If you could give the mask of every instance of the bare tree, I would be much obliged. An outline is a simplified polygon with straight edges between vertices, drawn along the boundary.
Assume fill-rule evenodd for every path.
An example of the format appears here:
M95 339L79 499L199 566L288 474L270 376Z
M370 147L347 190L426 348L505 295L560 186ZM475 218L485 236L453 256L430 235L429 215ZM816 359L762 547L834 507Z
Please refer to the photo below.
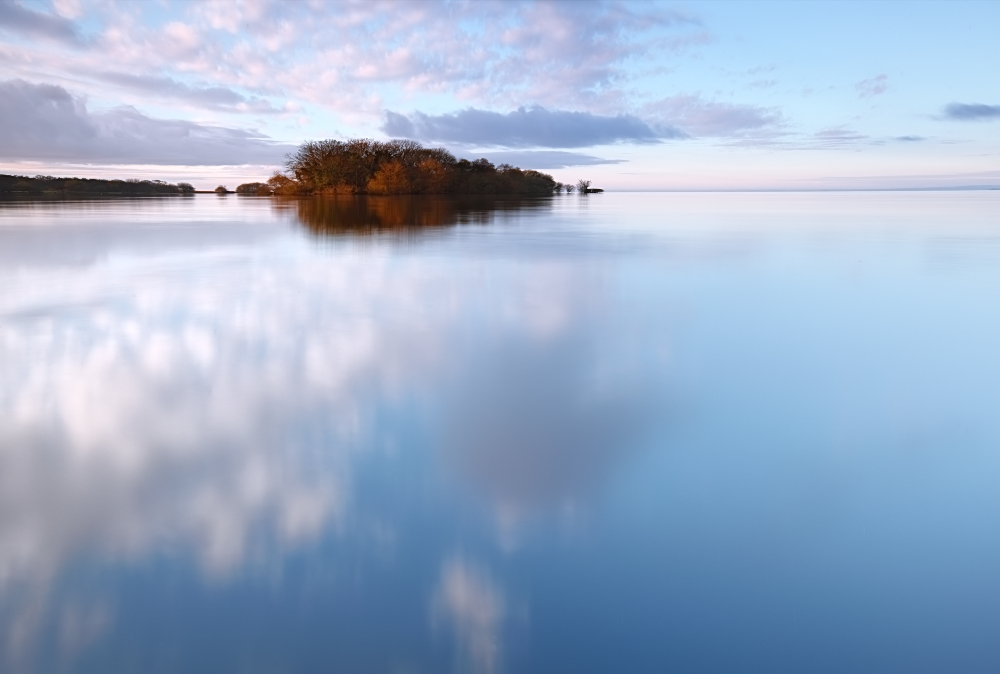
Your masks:
M579 179L576 186L578 192L582 194L586 194L590 188L591 182L590 180Z

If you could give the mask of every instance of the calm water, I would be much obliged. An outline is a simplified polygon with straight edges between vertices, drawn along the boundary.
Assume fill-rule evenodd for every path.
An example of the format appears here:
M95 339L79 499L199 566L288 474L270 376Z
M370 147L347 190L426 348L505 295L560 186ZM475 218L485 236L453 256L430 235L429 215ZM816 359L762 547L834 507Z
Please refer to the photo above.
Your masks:
M0 672L345 672L501 674L567 672L996 672L1000 652L1000 192L807 194L612 194L514 202L402 199L277 201L249 198L0 204Z

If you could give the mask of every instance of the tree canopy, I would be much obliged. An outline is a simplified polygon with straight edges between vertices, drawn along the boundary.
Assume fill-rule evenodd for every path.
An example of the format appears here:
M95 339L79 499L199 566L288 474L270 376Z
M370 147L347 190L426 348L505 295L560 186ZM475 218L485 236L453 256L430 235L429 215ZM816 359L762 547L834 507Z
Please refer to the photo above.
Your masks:
M559 184L549 175L533 170L525 170L506 164L496 166L485 158L473 160L458 159L444 148L426 148L411 140L378 141L369 139L311 141L304 143L285 162L286 174L277 173L263 186L257 183L248 183L237 188L237 192L245 194L505 194L540 195L553 193Z

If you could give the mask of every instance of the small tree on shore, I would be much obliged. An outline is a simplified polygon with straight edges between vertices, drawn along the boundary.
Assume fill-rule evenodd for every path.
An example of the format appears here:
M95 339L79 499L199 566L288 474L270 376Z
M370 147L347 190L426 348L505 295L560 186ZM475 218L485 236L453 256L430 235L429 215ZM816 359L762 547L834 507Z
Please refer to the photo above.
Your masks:
M178 189L181 194L192 194L196 191L192 184L185 182L180 182L176 184Z
M273 194L280 195L296 195L304 192L300 183L293 179L276 171L267 182Z
M577 190L580 194L586 194L590 188L591 182L590 180L579 179L576 186Z
M228 194L228 189L223 185L219 185L214 191L216 194L220 195L224 195Z

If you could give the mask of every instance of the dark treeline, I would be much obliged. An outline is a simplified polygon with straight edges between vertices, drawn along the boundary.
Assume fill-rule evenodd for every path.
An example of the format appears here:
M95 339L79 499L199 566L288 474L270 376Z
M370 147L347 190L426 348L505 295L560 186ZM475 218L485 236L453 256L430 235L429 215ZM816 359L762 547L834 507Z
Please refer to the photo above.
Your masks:
M486 159L469 160L459 159L443 148L426 148L411 140L395 140L384 142L367 139L345 141L331 140L306 142L287 158L285 174L277 173L266 183L249 183L239 186L236 191L241 194L271 195L397 194L502 194L543 195L562 190L564 186L549 175L532 170L525 170L506 164L494 165Z
M187 183L171 184L156 180L111 180L76 178L61 178L40 175L33 177L0 174L0 194L42 196L79 195L108 195L141 196L191 194L195 191L193 186Z

